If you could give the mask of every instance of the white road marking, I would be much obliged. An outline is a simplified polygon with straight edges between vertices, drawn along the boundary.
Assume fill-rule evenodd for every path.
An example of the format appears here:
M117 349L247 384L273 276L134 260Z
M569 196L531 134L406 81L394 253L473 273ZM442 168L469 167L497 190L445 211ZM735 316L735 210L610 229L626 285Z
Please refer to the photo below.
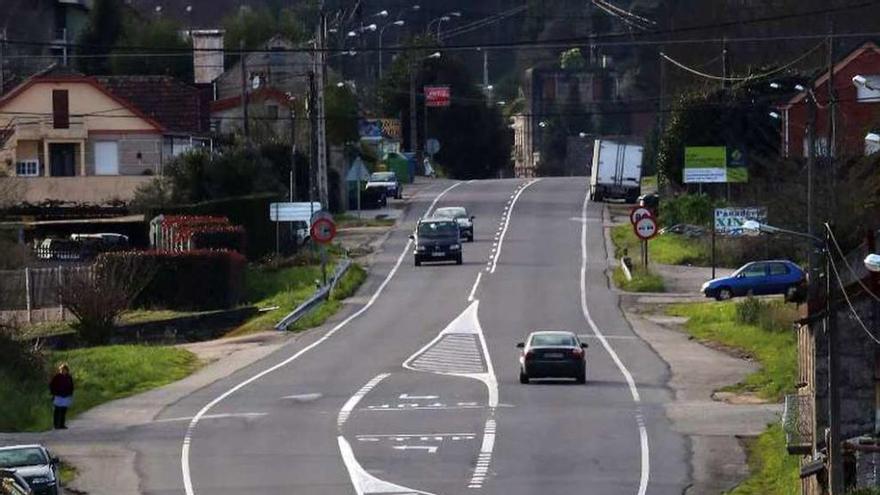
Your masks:
M468 302L473 302L475 297L475 294L477 290L482 276L482 272L478 272L476 279L470 292L468 298Z
M323 396L321 393L307 393L305 394L298 394L286 396L281 398L283 400L290 400L298 402L308 402L316 400Z
M383 373L376 376L355 393L343 406L340 411L337 418L337 426L340 427L347 421L350 416L351 412L363 398L383 380L391 375L387 373Z
M471 479L467 488L481 488L489 469L494 448L496 433L496 421L490 418L486 422L484 430L483 440L475 469Z
M581 255L582 259L580 277L581 307L584 316L596 337L601 343L612 359L627 382L633 400L638 407L641 402L639 391L630 372L619 357L604 335L599 329L592 317L587 303L586 290L586 278L588 258L587 243L587 231L588 227L587 216L587 211L590 200L589 191L584 198L581 216L582 221L581 244ZM641 469L638 495L646 495L650 474L650 455L647 431L641 411L636 414L640 438L641 460Z
M226 413L220 414L204 415L201 419L217 419L240 418L254 418L266 416L269 413L263 413L251 412L249 413ZM152 423L159 423L176 422L191 421L193 417L176 417L172 418L166 418L152 421Z
M510 208L505 217L503 229L501 231L501 235L499 240L498 249L494 256L490 273L494 273L497 267L498 260L502 251L503 242L509 226L510 219L512 216L513 210L517 201L522 193L527 188L541 179L536 179L522 186L513 198Z
M280 363L252 376L229 389L205 405L192 419L185 432L181 449L181 473L186 495L194 495L195 491L192 481L190 466L190 453L193 435L199 422L214 406L239 390L261 378L289 364L314 348L325 342L349 323L367 311L375 302L399 269L404 259L409 252L413 241L409 239L392 269L364 306L328 331L320 338ZM444 195L454 188L462 184L462 182L456 182L437 195L429 206L425 215L429 214Z
M604 338L610 340L639 340L634 336L629 336L609 335L605 335ZM598 337L596 335L582 334L577 336L582 339L597 339Z
M481 409L488 407L488 406L473 405L447 406L436 406L432 405L426 406L415 406L407 408L395 407L384 405L378 406L368 406L365 408L360 409L361 411L378 412L399 412L404 411L445 410ZM452 375L455 373L445 373Z
M403 445L399 446L393 446L392 448L396 450L400 450L404 451L411 450L423 450L428 453L433 454L437 452L438 448L437 446L416 446Z
M459 439L461 437L465 437L465 439L475 439L475 433L429 433L427 434L375 434L371 435L367 434L358 435L355 437L359 439L382 438L426 438L430 437L436 439L448 438Z
M430 400L439 398L439 396L433 395L426 395L420 396L405 394L401 394L400 396L399 394L399 399L422 400Z
M356 495L383 494L418 495L434 495L427 492L412 489L397 485L378 479L367 472L357 461L350 445L343 436L338 436L338 443L340 452L344 463L351 479Z

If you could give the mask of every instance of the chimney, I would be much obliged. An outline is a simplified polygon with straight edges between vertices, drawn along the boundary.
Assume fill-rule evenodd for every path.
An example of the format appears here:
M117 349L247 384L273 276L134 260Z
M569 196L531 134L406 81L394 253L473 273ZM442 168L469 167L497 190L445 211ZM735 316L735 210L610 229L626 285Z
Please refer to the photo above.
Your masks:
M224 72L224 54L223 50L224 40L224 31L216 29L192 30L191 35L193 48L194 80L195 84L210 84Z

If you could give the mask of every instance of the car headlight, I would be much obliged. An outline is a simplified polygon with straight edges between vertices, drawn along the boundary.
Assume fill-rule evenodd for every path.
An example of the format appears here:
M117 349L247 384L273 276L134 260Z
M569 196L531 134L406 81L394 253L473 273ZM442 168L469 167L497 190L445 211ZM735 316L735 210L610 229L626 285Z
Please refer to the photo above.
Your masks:
M705 282L701 287L701 291L703 292L707 290L709 288L710 284L709 282Z
M459 244L452 244L451 246L450 244L450 249L453 250L457 250L461 248L461 245Z

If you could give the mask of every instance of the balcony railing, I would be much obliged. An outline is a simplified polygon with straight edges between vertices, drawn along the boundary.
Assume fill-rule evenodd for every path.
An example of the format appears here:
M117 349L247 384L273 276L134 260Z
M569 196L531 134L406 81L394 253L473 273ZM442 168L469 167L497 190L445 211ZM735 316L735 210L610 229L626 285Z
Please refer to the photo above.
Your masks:
M809 395L800 395L794 394L785 396L785 407L783 415L783 427L785 434L788 453L792 455L806 455L812 453L814 416L813 411L813 398Z

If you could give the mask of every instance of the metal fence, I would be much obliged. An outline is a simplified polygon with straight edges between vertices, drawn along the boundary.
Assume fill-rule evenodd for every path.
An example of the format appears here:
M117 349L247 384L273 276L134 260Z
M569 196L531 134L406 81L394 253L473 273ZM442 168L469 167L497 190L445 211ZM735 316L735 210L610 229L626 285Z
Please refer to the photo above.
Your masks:
M785 433L787 448L790 454L803 454L812 452L813 434L813 396L793 394L785 396L785 406L783 416L783 428Z
M60 308L59 289L70 274L77 273L90 272L93 268L89 266L60 266L48 268L27 268L16 270L0 270L0 311L30 311L47 308Z

